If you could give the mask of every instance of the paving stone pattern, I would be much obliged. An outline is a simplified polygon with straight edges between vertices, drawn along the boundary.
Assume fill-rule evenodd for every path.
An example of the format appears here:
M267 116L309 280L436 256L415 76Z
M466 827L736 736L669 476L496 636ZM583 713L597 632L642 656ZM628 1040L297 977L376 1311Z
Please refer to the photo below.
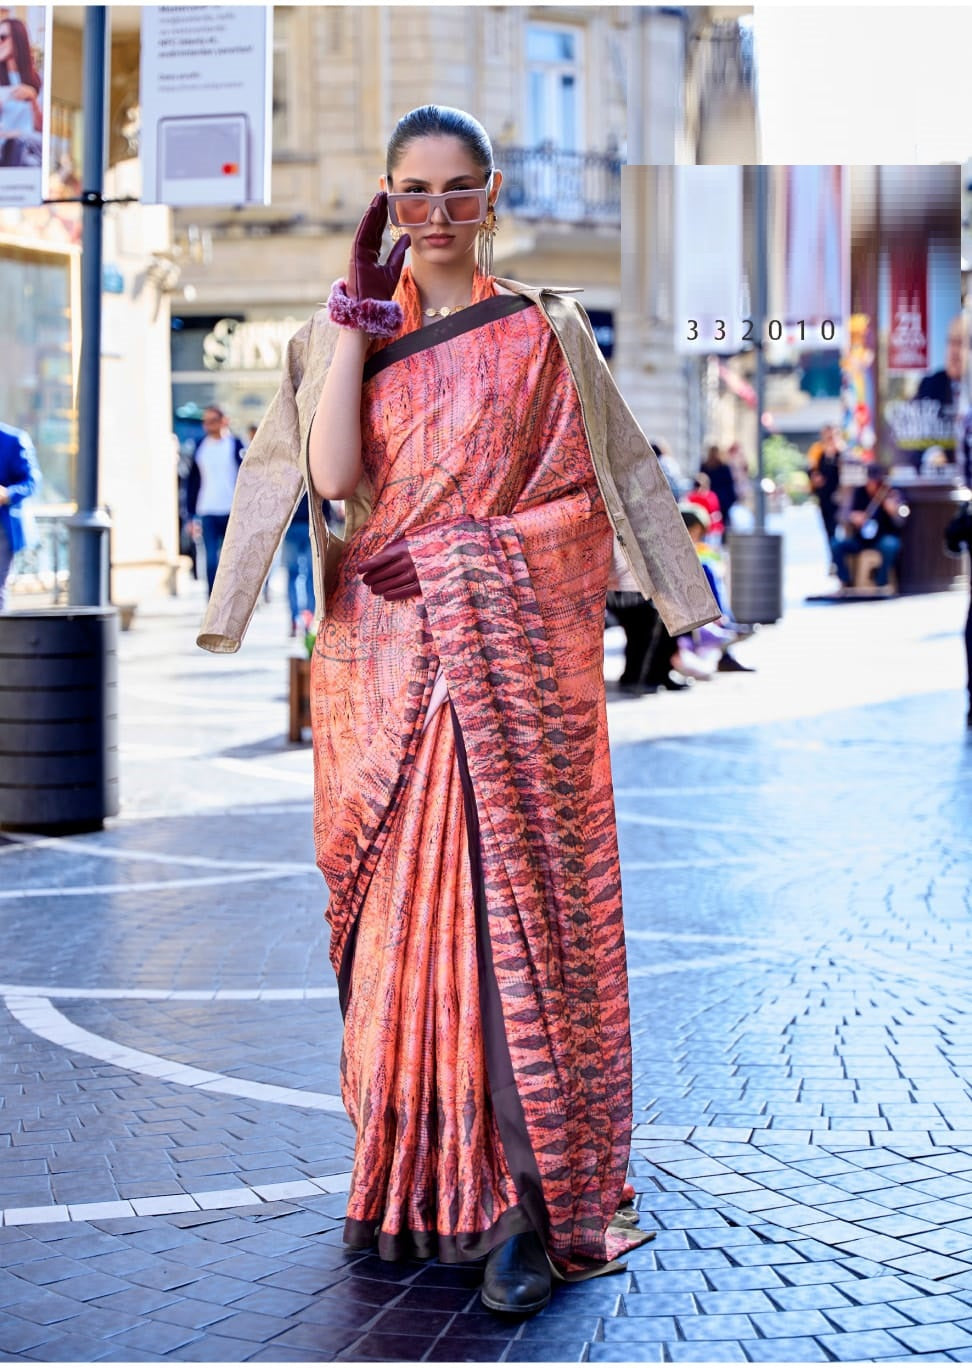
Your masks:
M618 1275L557 1289L548 1310L524 1323L492 1316L477 1299L481 1266L391 1265L340 1241L354 1136L337 1103L340 1024L310 838L310 751L283 742L285 673L277 604L259 612L242 656L210 661L191 650L192 617L175 610L141 622L122 642L124 813L102 833L60 841L0 838L0 1361L789 1361L972 1360L972 938L970 904L972 763L958 686L927 692L913 676L923 643L959 631L962 604L948 597L805 611L747 645L759 676L727 676L668 698L610 703L631 969L636 1121L631 1167L642 1225L657 1232ZM847 633L850 622L865 672L893 630L902 661L898 693L875 675L871 702L766 721L770 698L818 669L821 623ZM617 670L617 641L609 634L609 669Z

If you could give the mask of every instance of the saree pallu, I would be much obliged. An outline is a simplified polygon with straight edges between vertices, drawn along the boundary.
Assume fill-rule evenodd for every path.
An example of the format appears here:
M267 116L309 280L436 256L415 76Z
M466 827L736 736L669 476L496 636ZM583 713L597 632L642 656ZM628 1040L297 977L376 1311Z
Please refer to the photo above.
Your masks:
M421 332L422 349L390 365L365 384L362 407L362 458L373 493L372 517L347 545L315 652L312 673L317 858L330 890L331 953L344 1013L341 1094L358 1135L344 1239L388 1258L437 1256L447 1262L478 1257L515 1232L537 1229L559 1274L589 1276L647 1236L615 1226L630 1151L631 1091L627 983L602 668L603 613L613 538L596 483L576 393L555 337L538 311L531 308L451 338L435 323ZM422 597L392 604L374 596L359 577L362 561L404 535L420 580ZM418 326L417 292L407 270L399 290L408 328ZM492 294L491 281L476 277L479 298Z

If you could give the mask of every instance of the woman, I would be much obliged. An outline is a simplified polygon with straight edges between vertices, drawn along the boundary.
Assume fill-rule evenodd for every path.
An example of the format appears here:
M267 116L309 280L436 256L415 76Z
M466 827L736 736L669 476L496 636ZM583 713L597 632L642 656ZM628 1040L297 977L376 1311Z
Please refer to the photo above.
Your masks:
M41 159L42 108L40 102L41 81L32 56L28 31L22 21L7 17L0 20L0 166L40 166Z
M259 575L298 499L303 445L314 541L329 563L316 598L327 607L317 638L312 674L317 858L330 890L331 951L345 1020L342 1096L358 1132L345 1240L387 1258L436 1256L450 1263L488 1255L481 1297L489 1309L530 1314L549 1300L551 1271L570 1279L615 1269L614 1256L645 1239L621 1216L631 1129L630 1047L619 877L601 667L604 605L616 533L638 589L653 595L673 625L711 619L716 610L654 455L616 392L582 311L559 294L494 279L488 259L501 180L485 130L461 112L428 105L402 118L389 144L386 175L357 232L347 277L331 290L328 325L317 315L294 340L282 386L244 463L216 586L199 643L211 650L235 650L252 610ZM318 499L346 499L347 543L327 538ZM385 264L378 259L386 212L403 231Z

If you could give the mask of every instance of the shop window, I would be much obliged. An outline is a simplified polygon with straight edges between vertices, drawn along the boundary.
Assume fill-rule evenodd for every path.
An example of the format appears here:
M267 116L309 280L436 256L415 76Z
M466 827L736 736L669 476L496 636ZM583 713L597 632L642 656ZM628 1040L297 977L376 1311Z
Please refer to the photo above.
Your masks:
M564 26L530 22L527 26L526 45L527 71L527 146L576 151L584 147L581 92L582 58L582 33L578 30Z
M72 339L70 311L71 259L66 255L6 247L0 250L0 296L4 301L4 363L0 370L0 414L5 422L29 432L34 441L43 479L40 501L47 505L68 502L72 498L74 457L76 449L76 418L73 401Z

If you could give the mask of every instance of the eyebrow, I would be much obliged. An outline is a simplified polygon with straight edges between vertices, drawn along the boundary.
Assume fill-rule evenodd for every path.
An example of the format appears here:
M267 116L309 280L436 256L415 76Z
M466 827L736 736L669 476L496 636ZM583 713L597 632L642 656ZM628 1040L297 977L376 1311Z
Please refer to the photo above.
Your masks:
M465 173L446 182L447 186L454 186L461 182L475 181L476 177L473 173ZM416 178L405 178L400 184L424 188L427 188L429 183ZM458 188L469 188L467 185L463 185Z

